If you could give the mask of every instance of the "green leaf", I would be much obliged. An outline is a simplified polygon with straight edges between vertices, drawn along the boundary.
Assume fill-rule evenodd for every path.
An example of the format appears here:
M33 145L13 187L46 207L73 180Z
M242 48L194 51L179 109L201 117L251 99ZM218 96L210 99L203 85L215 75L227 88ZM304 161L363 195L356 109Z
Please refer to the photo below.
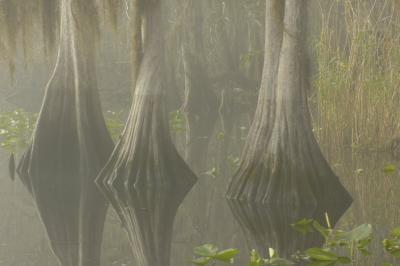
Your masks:
M368 250L364 248L358 248L359 251L365 256L370 256L372 253Z
M272 258L277 258L278 257L278 253L274 250L276 249L270 248L268 249L269 257Z
M329 251L321 248L311 248L307 250L306 249L305 254L309 256L312 261L336 261L338 260L338 256L332 252Z
M280 258L273 258L268 261L269 262L268 265L275 266L290 266L295 264L293 262L286 259Z
M313 224L314 229L320 233L324 238L326 240L327 240L331 231L330 229L323 226L317 221L314 221Z
M200 258L196 258L192 260L192 262L193 264L202 266L203 265L207 265L211 260L211 258L207 257L198 257Z
M368 238L363 239L358 242L357 248L363 255L367 256L371 255L371 252L367 250L366 246L367 247L371 242L372 240L370 237Z
M207 244L197 247L194 248L194 253L199 256L206 257L211 257L211 258L217 255L218 249L215 245L210 244Z
M179 109L171 112L170 113L170 127L173 132L180 133L184 133L186 130L186 121L184 113L180 110Z
M353 261L348 257L339 257L337 261L338 263L345 264L349 264Z
M248 266L262 266L263 264L263 260L260 256L258 252L256 250L252 250L251 252L250 259L250 264L249 262Z
M310 263L306 265L308 266L334 266L336 263L336 261L313 261Z
M225 137L225 133L223 132L219 132L217 135L217 139L219 140L223 140Z
M397 246L400 245L400 240L396 239L385 239L383 240L383 244L385 248L385 249L390 250L391 250Z
M393 266L393 264L389 263L383 263L382 266Z
M364 248L371 243L372 240L371 237L370 237L360 240L357 247L360 248Z
M37 113L32 113L26 112L21 109L16 110L11 112L0 112L0 147L10 152L16 152L22 149L25 149L31 139L31 135L34 129L37 118Z
M306 234L313 232L314 230L312 226L314 221L313 219L303 219L291 225L295 230L305 235Z
M204 174L210 176L214 178L216 178L217 172L217 170L214 166L213 168L205 172Z
M400 227L393 229L391 233L391 236L398 238L400 238Z
M394 174L392 173L396 172L397 169L395 165L391 164L387 165L386 165L383 170L385 174Z
M225 262L229 262L231 263L236 255L240 252L239 251L238 249L227 249L222 251L221 251L216 254L213 258L215 258L217 260Z
M339 237L346 240L350 241L354 241L357 242L371 237L372 235L372 225L368 224L363 224L348 232L345 232L338 234Z
M364 169L356 169L355 172L357 174L362 174L364 171Z
M383 245L386 251L396 258L400 259L400 240L399 238L395 238L393 239L384 239L383 241Z
M397 259L400 259L400 248L399 246L397 250L390 251L390 254Z

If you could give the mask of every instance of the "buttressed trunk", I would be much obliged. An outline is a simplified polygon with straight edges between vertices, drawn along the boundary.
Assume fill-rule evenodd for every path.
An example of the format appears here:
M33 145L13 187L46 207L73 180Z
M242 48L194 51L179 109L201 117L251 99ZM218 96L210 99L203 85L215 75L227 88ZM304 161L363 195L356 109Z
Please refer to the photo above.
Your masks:
M100 266L100 252L106 209L106 203L94 182L96 176L112 151L113 143L108 133L102 114L97 87L95 68L95 41L97 34L96 3L91 0L61 0L60 41L56 66L47 87L45 96L31 144L21 159L18 170L21 179L33 196L50 240L52 249L63 266Z
M133 102L126 126L120 140L111 157L97 179L97 183L117 212L129 236L133 252L139 266L168 266L170 262L170 251L173 223L177 209L190 189L196 181L196 177L176 151L169 133L168 117L165 111L164 102L165 98L164 57L164 39L162 21L162 1L158 0L150 1L143 1L144 34L143 55L133 97Z
M306 0L266 0L266 26L265 59L262 82L257 109L254 119L242 157L240 166L229 187L227 195L230 199L252 202L303 205L316 206L317 203L321 204L338 201L346 205L350 204L351 198L331 169L321 152L312 131L306 93L309 82L306 69L305 39Z

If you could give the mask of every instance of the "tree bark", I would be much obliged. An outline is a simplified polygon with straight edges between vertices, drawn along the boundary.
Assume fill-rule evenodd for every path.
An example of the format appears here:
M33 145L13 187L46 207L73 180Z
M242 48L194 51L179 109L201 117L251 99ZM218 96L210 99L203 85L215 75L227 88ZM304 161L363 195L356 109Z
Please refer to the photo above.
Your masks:
M117 212L129 236L133 252L139 266L170 266L170 252L173 223L177 209L196 180L196 176L185 163L176 150L172 142L169 131L168 116L165 111L164 44L162 25L162 0L144 1L143 11L145 38L143 44L143 57L134 93L132 106L124 132L111 157L97 179L97 183Z
M95 67L95 49L94 45L97 35L96 5L94 1L80 0L61 0L61 9L60 42L56 66L47 87L45 96L31 144L19 163L18 172L23 182L33 196L50 240L52 249L63 266L100 266L100 251L107 204L94 183L94 179L112 151L113 143L108 133L102 114L97 85Z
M351 198L331 169L321 152L313 134L307 102L308 75L306 75L304 38L305 34L306 0L266 0L266 27L265 58L262 83L256 112L243 153L239 169L233 178L227 193L228 198L243 201L263 203L306 205L314 206L325 203L339 201L346 205L351 203Z

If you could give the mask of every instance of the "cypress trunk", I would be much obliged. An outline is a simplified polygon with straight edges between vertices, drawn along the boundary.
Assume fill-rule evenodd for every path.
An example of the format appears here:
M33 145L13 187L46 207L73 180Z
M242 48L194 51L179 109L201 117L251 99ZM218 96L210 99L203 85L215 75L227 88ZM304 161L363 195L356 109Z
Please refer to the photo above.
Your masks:
M134 91L132 106L125 129L119 142L107 164L97 179L97 183L117 212L128 234L137 263L141 266L170 266L170 252L173 224L177 210L186 195L196 181L196 177L179 155L172 142L169 131L168 118L165 108L164 45L162 19L162 1L156 0L154 1L144 1L143 9L144 29L143 56Z
M280 254L287 257L295 252L323 243L321 238L301 236L290 228L290 224L294 223L303 218L313 218L323 223L326 211L333 226L349 206L352 199L333 172L324 158L313 134L307 102L308 75L305 51L305 38L306 0L266 0L266 33L263 78L256 112L238 170L229 186L227 194L232 212L249 237L251 245L262 251L270 247L277 249Z
M331 169L321 152L312 131L310 116L308 108L306 91L309 85L305 52L305 38L306 0L267 0L266 5L266 27L265 58L262 83L256 112L243 153L239 169L233 178L228 190L227 196L231 199L250 202L314 206L321 204L339 201L347 206L352 201L350 196Z
M47 87L45 96L31 144L28 149L23 155L18 167L18 172L22 181L32 194L51 243L51 247L63 266L100 266L100 251L102 239L102 234L106 211L106 202L94 183L94 179L105 163L113 148L113 143L107 131L101 109L96 80L94 45L97 33L96 5L94 1L72 0L61 0L60 40L56 66Z

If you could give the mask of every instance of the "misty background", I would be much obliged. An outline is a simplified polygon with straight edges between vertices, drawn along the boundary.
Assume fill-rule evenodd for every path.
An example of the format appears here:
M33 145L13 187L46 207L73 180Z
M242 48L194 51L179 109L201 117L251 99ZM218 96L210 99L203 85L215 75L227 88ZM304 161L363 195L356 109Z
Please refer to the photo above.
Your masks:
M313 131L326 158L343 185L352 195L354 202L338 223L338 227L347 228L363 223L372 223L376 236L371 247L374 255L360 260L356 265L378 265L387 257L379 247L384 236L393 228L400 224L399 209L400 177L398 171L385 171L388 165L399 166L400 150L400 64L400 4L395 0L345 0L341 1L309 0L308 35L308 50L311 60L312 85L308 92L308 101L312 117ZM202 25L199 30L204 51L203 62L218 104L215 126L210 137L206 158L206 165L196 171L201 180L189 194L180 208L175 221L172 245L171 265L178 266L190 265L193 247L206 243L214 243L221 247L239 247L242 251L236 265L243 265L247 258L246 237L233 217L225 199L225 192L237 165L255 110L262 75L264 38L264 0L205 0L201 5ZM0 148L0 266L55 266L57 262L49 247L48 240L31 197L18 178L14 181L10 180L8 168L10 150ZM110 25L104 13L101 17L101 31L96 53L97 80L104 115L116 138L123 128L131 103L130 18L126 15L119 16L117 26ZM24 52L24 45L20 36L14 59L0 54L0 112L5 113L17 110L29 113L39 113L45 88L55 63L55 52L46 53L41 41L43 37L39 30L27 38L30 53ZM168 0L165 24L168 51L166 56L169 118L171 134L180 154L184 157L186 149L186 122L182 109L184 94L184 70L181 45L183 36L187 31L183 17L185 11L183 1ZM105 228L102 249L102 266L135 265L128 239L114 210L109 207ZM17 158L26 147L22 144L17 147ZM205 211L203 219L197 220L197 210ZM127 6L121 2L120 9L122 15Z

